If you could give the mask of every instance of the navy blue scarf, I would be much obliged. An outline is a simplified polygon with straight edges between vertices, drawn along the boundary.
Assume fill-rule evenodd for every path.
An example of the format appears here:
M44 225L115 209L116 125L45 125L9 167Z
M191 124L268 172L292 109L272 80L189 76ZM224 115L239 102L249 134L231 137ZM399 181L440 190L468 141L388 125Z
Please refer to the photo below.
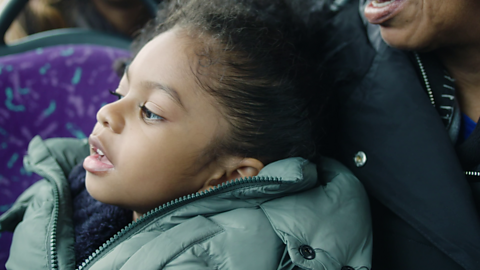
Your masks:
M132 211L115 206L104 204L94 199L87 191L85 185L85 180L86 172L80 163L70 172L69 179L73 204L73 220L75 228L75 249L76 265L79 265L112 236L132 221Z

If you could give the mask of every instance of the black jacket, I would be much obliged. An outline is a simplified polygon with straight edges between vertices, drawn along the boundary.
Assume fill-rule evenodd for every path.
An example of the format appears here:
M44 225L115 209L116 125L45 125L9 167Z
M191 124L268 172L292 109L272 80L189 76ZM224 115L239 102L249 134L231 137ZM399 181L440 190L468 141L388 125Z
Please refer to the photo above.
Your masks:
M471 187L467 180L446 127L430 99L424 87L424 83L416 68L412 53L394 49L385 44L380 36L379 27L369 24L362 18L363 8L359 8L359 1L351 1L334 17L331 28L336 33L330 41L331 51L337 51L333 58L336 70L350 70L345 84L335 90L340 103L338 109L338 131L335 135L337 141L336 148L337 158L349 167L358 178L362 181L370 195L383 204L413 227L438 248L460 265L467 269L480 269L480 227L479 216L473 200ZM361 151L366 157L356 154Z

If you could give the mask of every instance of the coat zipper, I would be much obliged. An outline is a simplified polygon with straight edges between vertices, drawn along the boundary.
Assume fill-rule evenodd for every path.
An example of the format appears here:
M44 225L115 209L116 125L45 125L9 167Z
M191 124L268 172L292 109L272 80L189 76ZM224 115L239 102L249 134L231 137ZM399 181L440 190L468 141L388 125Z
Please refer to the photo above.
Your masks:
M54 189L53 187L54 197L53 219L51 230L50 233L50 252L49 250L50 256L50 263L51 269L57 269L58 267L57 241L57 227L59 211L59 194L57 185L55 184Z
M171 211L173 208L182 206L193 201L225 192L227 192L244 187L259 184L268 184L281 182L281 177L264 177L254 176L230 181L222 184L203 192L191 194L171 201L148 212L137 220L132 222L119 231L91 254L82 264L78 266L77 270L85 270L96 259L108 249L112 248L118 239L145 223L154 219L166 212Z
M427 76L422 62L417 52L414 52L415 57L416 59L421 73L427 90L427 93L432 104L435 108L435 102L432 90Z
M470 176L480 177L480 172L474 171L465 171L465 175Z
M414 52L415 57L419 66L427 91L428 95L433 106L435 107L435 102L432 90L422 62L417 52ZM472 171L465 171L465 175L467 176L471 176L480 177L480 172Z

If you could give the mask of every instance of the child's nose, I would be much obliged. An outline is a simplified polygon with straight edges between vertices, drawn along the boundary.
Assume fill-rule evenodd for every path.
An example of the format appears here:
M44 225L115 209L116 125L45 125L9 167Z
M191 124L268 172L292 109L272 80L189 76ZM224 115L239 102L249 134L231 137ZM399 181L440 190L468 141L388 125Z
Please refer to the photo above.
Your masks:
M106 105L101 108L97 113L97 122L102 125L102 126L111 130L115 133L121 133L124 127L125 123L124 117L121 113L120 109L119 102L115 102Z

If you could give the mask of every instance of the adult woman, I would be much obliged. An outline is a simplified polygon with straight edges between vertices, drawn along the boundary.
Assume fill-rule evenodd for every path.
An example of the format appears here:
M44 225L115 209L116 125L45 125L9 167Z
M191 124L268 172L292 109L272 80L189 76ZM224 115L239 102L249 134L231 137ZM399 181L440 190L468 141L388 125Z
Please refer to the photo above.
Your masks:
M370 193L374 226L374 245L373 268L381 269L480 269L480 222L472 191L478 178L469 178L464 175L475 175L478 167L478 131L469 136L461 113L476 121L480 115L480 76L478 72L480 57L480 39L474 30L480 28L480 2L473 0L457 1L417 0L365 1L349 2L334 18L332 24L336 34L332 43L338 51L339 44L347 44L335 57L336 67L351 70L350 81L338 89L337 96L340 102L336 154L360 179Z

